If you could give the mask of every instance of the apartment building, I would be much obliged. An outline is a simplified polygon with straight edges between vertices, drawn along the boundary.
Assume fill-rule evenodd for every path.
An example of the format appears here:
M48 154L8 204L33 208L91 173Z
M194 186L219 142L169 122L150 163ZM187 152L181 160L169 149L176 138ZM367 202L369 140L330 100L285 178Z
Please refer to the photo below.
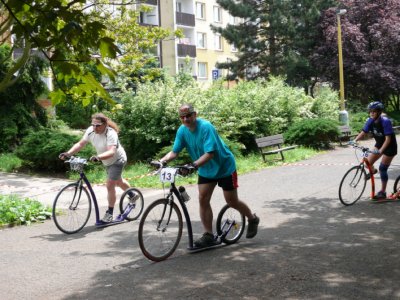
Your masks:
M184 34L184 38L167 40L161 42L157 49L161 67L166 68L171 75L175 75L184 70L190 72L199 83L205 86L209 86L213 80L227 75L228 70L218 70L216 66L218 62L225 62L236 59L237 49L227 43L220 35L216 34L211 30L210 25L225 27L228 23L235 24L237 21L218 5L215 0L147 0L145 5L150 5L153 9L149 12L141 13L140 22L144 25L148 25L159 26L173 30L180 29Z

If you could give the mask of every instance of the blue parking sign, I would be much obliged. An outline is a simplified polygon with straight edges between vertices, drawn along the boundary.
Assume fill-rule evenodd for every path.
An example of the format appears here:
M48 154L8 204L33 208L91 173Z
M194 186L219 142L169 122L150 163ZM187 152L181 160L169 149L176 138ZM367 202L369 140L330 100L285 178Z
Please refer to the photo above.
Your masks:
M214 69L213 71L212 69L212 78L213 80L217 80L219 77L219 70L218 69Z

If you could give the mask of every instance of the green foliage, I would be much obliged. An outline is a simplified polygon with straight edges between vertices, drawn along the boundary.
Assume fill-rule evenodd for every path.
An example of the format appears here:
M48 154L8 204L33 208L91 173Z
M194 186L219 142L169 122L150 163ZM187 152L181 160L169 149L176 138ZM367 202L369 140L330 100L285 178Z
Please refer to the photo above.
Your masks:
M14 154L10 153L3 153L5 154L0 154L0 171L7 172L11 172L16 170L21 167L23 161Z
M26 135L28 130L37 129L41 125L45 125L47 120L44 109L35 100L46 90L45 85L40 78L40 73L47 66L40 58L36 58L29 61L20 71L20 76L13 86L0 92L0 139L2 142L0 145L0 153L11 151L19 144L22 137ZM10 57L11 51L8 45L0 46L0 81L3 77L3 75L11 61Z
M20 225L24 224L28 225L32 222L41 222L51 217L51 208L43 206L39 201L28 199L29 198L23 199L16 195L0 195L0 225Z
M87 105L97 98L101 98L110 103L114 103L107 91L102 85L100 79L84 67L91 64L104 77L114 80L117 74L125 71L129 74L142 67L147 61L155 59L155 55L151 55L150 60L147 56L156 46L161 39L170 38L179 35L157 26L139 26L139 14L130 3L123 1L116 3L110 0L98 1L94 3L81 0L74 1L56 0L37 1L31 0L22 1L5 0L0 2L0 13L2 17L0 24L0 33L9 32L13 35L15 46L24 50L23 55L8 66L4 78L0 78L0 92L13 83L13 75L23 67L31 58L32 49L44 55L49 62L56 82L56 89L49 94L54 104L60 103L66 100L66 94ZM161 71L157 68L154 68L152 73ZM142 6L140 10L150 10Z
M67 97L66 101L57 105L56 107L57 113L57 117L61 120L65 122L70 128L79 129L83 129L88 127L92 115L97 112L102 112L106 111L111 108L110 104L102 100L93 101L95 105L90 105L84 106L81 102L77 102L68 97Z
M194 103L196 106L197 100L201 97L202 91L196 86L178 87L176 81L169 77L163 82L140 84L135 94L132 90L124 89L120 92L113 94L116 98L120 99L123 109L115 109L113 118L119 125L121 129L120 136L121 141L128 155L129 160L137 161L152 158L159 152L162 147L170 145L175 137L176 131L180 125L180 122L177 111L181 104L188 102Z
M169 151L177 129L181 125L177 112L180 105L187 102L193 104L197 111L199 117L210 121L236 156L257 149L253 137L269 135L285 132L290 125L304 118L312 118L321 117L337 119L338 113L337 105L338 101L337 94L327 88L320 91L315 98L306 95L302 89L288 86L283 79L271 77L269 81L263 80L247 82L241 82L233 88L225 90L220 81L207 90L202 90L192 82L184 83L179 80L175 81L168 77L165 81L156 83L139 85L136 94L129 90L123 90L114 96L121 100L122 108L114 111L114 118L121 127L120 135L122 143L127 151L129 160L137 161L155 157L163 147L167 147L164 154Z
M364 126L369 116L367 112L359 112L357 113L349 113L350 120L349 124L351 129L352 129L352 133L354 133L355 134L360 132Z
M35 170L58 171L66 171L66 164L58 158L59 154L68 150L75 143L80 140L80 136L63 133L47 129L42 129L40 130L31 132L22 140L22 144L16 151L17 156L23 160L25 164ZM80 156L89 158L94 152L93 148L88 144L79 154Z
M337 140L339 132L337 127L339 123L332 120L326 119L305 119L293 124L284 135L285 139L287 143L300 145L317 149L325 149L330 148L330 142Z
M312 78L316 76L313 68L310 63L310 57L317 40L317 25L321 14L325 9L337 5L335 0L314 1L309 0L287 1L275 1L271 0L259 1L216 0L218 4L231 15L247 21L230 24L224 28L220 26L210 25L214 32L218 32L231 44L235 45L239 49L238 58L228 63L217 63L218 68L229 69L232 78L267 78L271 75L276 76L285 76L287 82L294 86L306 87ZM248 72L250 66L257 66L259 71L255 72Z

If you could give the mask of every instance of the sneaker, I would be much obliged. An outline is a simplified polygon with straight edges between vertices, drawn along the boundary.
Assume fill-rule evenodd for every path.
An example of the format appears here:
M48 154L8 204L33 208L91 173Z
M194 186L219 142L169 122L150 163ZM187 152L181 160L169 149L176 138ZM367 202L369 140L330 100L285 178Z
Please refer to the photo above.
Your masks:
M216 242L214 238L214 235L210 233L206 232L202 235L203 236L194 242L195 247L200 248L208 247L216 245Z
M109 223L113 221L113 215L111 214L107 211L106 212L103 218L102 217L102 222Z
M133 204L137 203L136 202L139 198L140 197L138 193L132 192L129 195L128 193L128 198L130 203Z
M387 199L387 197L386 192L379 191L375 196L373 199L374 200L380 200Z
M253 219L248 221L248 227L247 231L246 238L252 238L257 235L259 221L260 221L259 217L257 217L254 213L254 217Z
M368 180L371 178L371 174L369 172L368 175L367 173L365 177L367 181ZM374 169L373 174L377 174L378 170L376 169Z

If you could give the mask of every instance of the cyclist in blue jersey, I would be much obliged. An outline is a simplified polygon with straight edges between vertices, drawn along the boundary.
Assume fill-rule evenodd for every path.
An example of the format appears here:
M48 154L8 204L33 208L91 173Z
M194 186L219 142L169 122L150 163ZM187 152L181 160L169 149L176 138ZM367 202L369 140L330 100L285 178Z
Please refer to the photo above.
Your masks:
M382 184L381 189L374 198L375 200L386 199L386 188L388 180L388 173L387 171L395 155L397 155L397 143L395 134L390 119L382 115L385 106L380 102L376 101L368 104L368 109L370 116L359 135L355 138L354 142L356 142L364 137L368 132L372 133L375 140L375 144L373 152L368 158L368 159L372 166L379 158L382 158L379 166L379 170ZM376 168L373 173L377 173ZM367 178L370 178L369 173Z
M193 161L192 166L198 170L198 185L200 209L200 216L205 232L202 237L194 242L196 247L205 247L212 246L215 242L212 229L213 213L210 203L213 192L217 184L223 189L223 193L225 200L229 206L236 209L247 217L248 223L247 238L253 238L257 233L259 218L251 212L250 208L243 202L239 200L237 191L238 183L235 160L233 154L221 139L213 125L208 121L197 117L197 113L191 104L184 104L179 109L179 114L182 124L178 129L172 151L163 157L160 161L166 163L176 158L183 149L186 148Z

